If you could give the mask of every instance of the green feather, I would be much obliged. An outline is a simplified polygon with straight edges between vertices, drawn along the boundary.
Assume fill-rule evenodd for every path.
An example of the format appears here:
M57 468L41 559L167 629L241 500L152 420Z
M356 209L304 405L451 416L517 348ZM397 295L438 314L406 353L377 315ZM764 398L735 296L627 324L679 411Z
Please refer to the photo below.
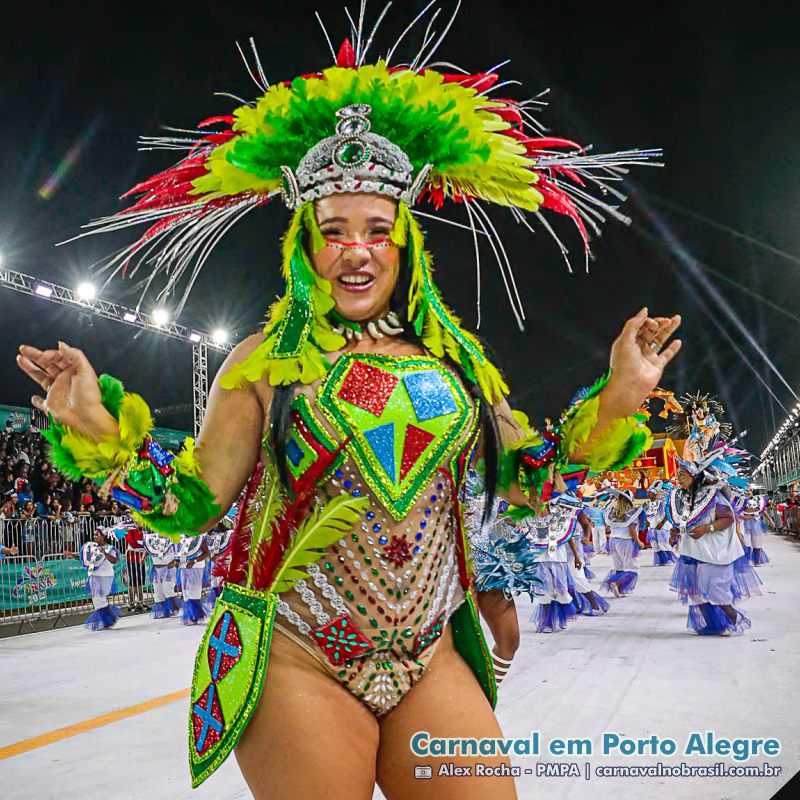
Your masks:
M273 525L284 504L285 498L275 466L271 462L267 465L266 482L265 488L259 495L259 510L252 529L250 549L250 557L248 569L248 586L252 586L253 573L256 567L256 562L260 545L271 540Z
M269 591L275 594L287 591L299 580L309 576L301 568L318 561L326 549L354 527L370 502L367 497L354 498L348 495L341 495L330 500L321 512L318 508L305 520L297 531L280 567L276 573Z

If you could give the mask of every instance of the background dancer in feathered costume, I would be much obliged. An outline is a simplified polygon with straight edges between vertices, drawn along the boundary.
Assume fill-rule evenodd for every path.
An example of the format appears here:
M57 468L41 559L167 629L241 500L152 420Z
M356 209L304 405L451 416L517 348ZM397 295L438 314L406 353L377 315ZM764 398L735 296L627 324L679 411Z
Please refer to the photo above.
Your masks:
M535 590L538 597L536 607L530 619L538 633L551 633L565 630L569 621L577 617L577 610L571 594L572 582L567 564L570 557L574 560L578 557L573 542L573 534L579 526L578 517L582 505L580 501L559 494L544 505L539 514L527 520L530 540L536 550L537 572L541 585Z
M154 619L168 618L181 611L181 603L175 590L178 579L177 569L178 561L177 547L170 539L152 531L145 531L143 538L144 546L152 561L150 576L154 591L154 603L151 614Z
M743 595L737 584L745 580L745 576L736 574L733 564L745 554L735 530L735 517L729 500L722 490L727 472L720 473L726 466L721 454L712 452L698 462L680 461L677 477L677 485L670 494L667 509L668 521L673 531L673 541L678 541L680 555L670 582L670 588L678 593L682 601L689 604L687 630L700 635L729 635L743 632L751 627L750 619L732 604ZM747 592L757 591L757 586L752 583Z
M189 134L152 138L148 145L187 150L183 161L135 187L132 207L90 226L93 233L143 223L147 232L112 260L109 268L143 280L160 301L174 296L177 315L219 239L242 217L280 196L293 213L281 250L286 293L271 309L263 334L250 337L233 349L212 387L196 450L191 439L177 456L164 450L151 438L152 416L144 400L108 376L97 376L85 354L65 344L47 351L23 345L18 364L47 394L32 401L49 414L53 464L70 476L86 475L127 506L141 523L162 533L200 536L213 528L246 486L224 591L217 601L196 659L190 701L190 767L194 786L206 780L236 747L237 761L255 797L371 798L376 778L389 798L418 794L407 732L447 727L478 738L503 736L492 710L497 694L492 664L470 592L469 550L461 524L459 496L470 463L483 456L489 497L498 486L506 500L533 514L559 474L622 469L653 440L637 411L681 346L671 339L680 317L650 317L646 308L630 318L611 349L610 372L578 395L550 428L538 432L507 405L508 386L475 337L446 305L436 285L416 202L429 199L435 218L448 199L467 217L479 257L481 239L491 246L519 324L525 315L505 249L483 204L498 203L526 225L531 212L549 230L545 209L571 217L585 243L603 215L620 219L618 183L627 165L651 162L654 150L595 155L570 142L542 134L529 114L534 102L504 99L496 70L473 74L431 60L445 36L428 30L421 51L409 64L393 65L394 47L374 65L365 61L375 39L362 4L352 39L334 53L335 66L270 85L254 51L252 71L261 95L228 115L211 117ZM450 787L443 778L428 785L437 798L457 790L460 800L515 797L508 774ZM488 766L510 765L507 757L481 758ZM287 758L264 758L279 742ZM401 39L437 4L433 1L403 33ZM474 764L468 756L457 757L454 766Z
M570 544L571 554L568 554L567 563L571 581L569 590L576 610L579 614L587 616L598 616L606 613L609 608L608 602L593 590L589 582L595 577L588 567L588 560L585 554L586 543L591 542L592 528L591 520L586 511L587 506L576 497L569 495L562 495L562 502L573 503L580 509L577 513L577 521Z
M209 551L205 536L198 536L181 535L178 551L178 560L180 571L180 581L182 596L182 609L181 620L183 624L197 624L204 621L208 617L202 601L203 584Z
M609 531L609 551L612 561L612 568L602 582L600 588L611 593L617 597L623 597L632 593L638 581L639 559L640 549L638 535L638 526L641 510L633 505L633 493L629 490L622 491L611 488L612 498L606 507L604 517L606 526Z
M758 567L770 562L764 547L764 540L767 529L763 517L767 501L764 495L754 496L751 489L747 495L742 515L745 527L749 534L751 549L750 558L753 565Z
M648 488L648 499L642 508L647 520L648 532L648 540L653 550L653 566L667 566L676 562L677 558L670 544L669 529L665 528L666 518L666 504L669 491L673 485L657 480Z
M108 597L116 592L114 566L119 558L119 551L109 542L108 531L99 525L94 532L92 541L84 543L79 554L64 550L64 556L81 562L88 574L86 587L91 597L94 610L85 623L86 627L95 630L103 630L113 627L122 614L119 608L109 602Z
M214 606L224 587L224 581L230 557L230 552L233 541L233 532L228 525L223 525L208 535L208 540L210 571L210 589L204 605L209 615L213 610Z
M526 592L533 602L536 587L542 584L537 574L536 555L527 538L527 526L507 516L508 503L501 500L488 519L483 519L487 497L483 478L474 470L469 471L465 487L464 522L471 548L474 580L479 611L485 620L494 640L492 655L496 682L498 687L506 676L519 646L520 634L515 597Z

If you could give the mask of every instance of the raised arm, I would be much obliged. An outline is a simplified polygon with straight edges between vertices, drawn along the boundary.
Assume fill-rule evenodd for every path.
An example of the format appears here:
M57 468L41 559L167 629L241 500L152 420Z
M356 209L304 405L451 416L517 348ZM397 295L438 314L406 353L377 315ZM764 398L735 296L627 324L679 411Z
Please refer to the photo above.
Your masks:
M166 534L186 533L197 534L213 527L237 498L258 459L265 416L264 400L250 383L239 389L221 389L217 378L211 389L206 416L196 445L188 438L183 451L176 456L163 450L148 437L153 424L148 407L139 396L124 392L122 385L108 376L99 377L82 351L59 342L59 348L43 351L23 345L17 360L20 368L41 386L47 395L32 397L33 406L50 414L54 423L47 435L51 445L51 457L60 470L74 480L86 475L130 508L136 520L153 529ZM227 358L219 374L245 358L258 344L261 336L253 336L241 343Z
M504 401L495 407L501 441L499 484L503 496L516 506L535 506L540 498L546 498L551 487L563 491L563 477L623 468L650 445L651 435L644 418L636 413L651 390L658 385L664 369L681 348L681 340L668 341L681 322L679 316L650 318L644 307L638 314L628 320L612 346L609 372L592 386L579 392L555 424L540 432L529 425L526 415L511 410Z

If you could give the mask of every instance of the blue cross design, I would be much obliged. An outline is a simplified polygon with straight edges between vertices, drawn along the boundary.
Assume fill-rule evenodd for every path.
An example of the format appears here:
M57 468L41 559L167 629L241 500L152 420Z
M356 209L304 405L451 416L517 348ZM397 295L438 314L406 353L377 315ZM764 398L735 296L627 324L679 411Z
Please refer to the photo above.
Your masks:
M209 649L216 650L216 654L214 664L212 671L212 680L216 682L221 666L221 662L222 656L226 654L234 658L239 656L241 651L241 647L230 644L225 641L232 618L230 612L225 612L222 618L222 625L219 638L212 635L209 642Z
M206 708L199 704L195 704L193 708L194 713L201 719L203 726L201 733L196 743L196 748L198 752L202 751L209 728L212 728L216 733L221 735L223 727L223 723L214 718L211 712L213 705L214 695L216 688L214 684L210 684L208 692L208 704Z

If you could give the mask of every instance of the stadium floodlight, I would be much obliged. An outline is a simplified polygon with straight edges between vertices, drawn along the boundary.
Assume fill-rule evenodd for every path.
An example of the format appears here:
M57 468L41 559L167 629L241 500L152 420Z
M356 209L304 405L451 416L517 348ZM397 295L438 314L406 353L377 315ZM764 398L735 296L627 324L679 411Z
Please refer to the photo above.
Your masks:
M91 282L83 282L78 285L77 289L78 299L85 301L91 301L97 296L97 288Z
M212 339L216 344L220 345L225 343L228 339L228 335L227 331L221 328L216 328L212 333Z
M53 287L48 285L44 283L37 283L34 288L34 293L39 296L46 298L50 298L53 294Z
M169 314L167 310L163 308L158 308L152 311L152 316L154 324L160 327L164 326L168 323L169 319Z
M123 321L130 323L133 323L137 321L137 315L133 312L129 311L125 311L123 315Z
M196 344L202 342L202 334L196 331L192 331L188 337L191 342Z

